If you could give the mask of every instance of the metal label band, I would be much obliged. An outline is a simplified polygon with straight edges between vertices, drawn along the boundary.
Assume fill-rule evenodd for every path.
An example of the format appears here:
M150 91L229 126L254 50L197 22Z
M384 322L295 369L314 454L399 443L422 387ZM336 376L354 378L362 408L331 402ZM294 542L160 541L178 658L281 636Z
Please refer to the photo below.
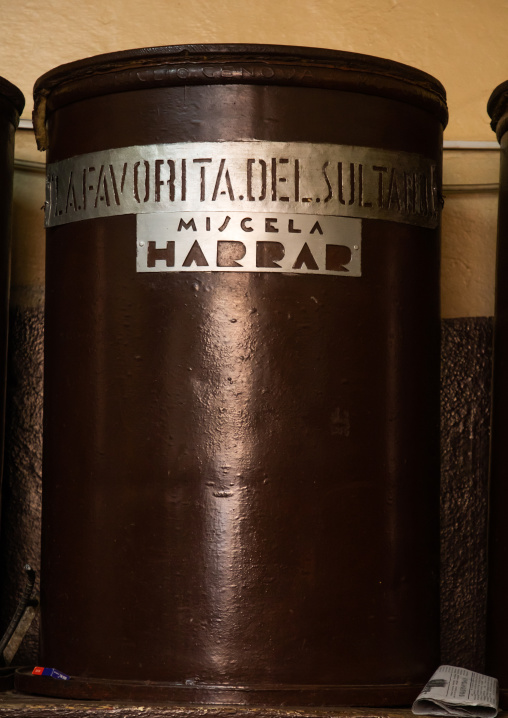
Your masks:
M249 215L242 213L164 213L137 215L137 254L136 267L138 272L226 271L231 272L278 272L304 274L328 274L349 277L361 276L361 219L316 215L292 215L277 213L266 214L256 213Z
M438 168L432 160L417 154L353 146L292 142L236 141L163 144L120 148L78 156L48 165L45 226L52 227L76 221L127 214L137 214L197 212L242 213L246 216L256 213L350 217L391 221L435 229L439 219L438 189L439 185Z

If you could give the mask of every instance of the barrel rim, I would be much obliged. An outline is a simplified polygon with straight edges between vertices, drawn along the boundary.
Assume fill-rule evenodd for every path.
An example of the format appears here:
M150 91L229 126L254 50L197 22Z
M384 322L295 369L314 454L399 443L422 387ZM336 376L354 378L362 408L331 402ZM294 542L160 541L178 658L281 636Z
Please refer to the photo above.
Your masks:
M487 112L491 119L491 127L494 132L496 132L498 139L506 131L506 122L500 122L508 107L508 81L504 81L493 90L487 104Z
M40 149L47 149L46 122L47 112L79 99L131 90L137 87L168 86L191 84L266 84L284 86L333 87L405 101L425 109L438 117L445 128L448 118L445 89L439 81L428 73L396 61L352 52L312 47L231 43L233 44L195 44L148 47L103 54L61 65L42 75L34 84L34 125ZM290 65L308 70L308 73L274 73L274 77L256 76L222 70L220 76L198 75L199 66L218 66L245 62L256 63L261 67L272 64L274 68ZM148 80L139 76L141 70L171 66L174 73ZM186 74L180 78L174 71L178 64L182 70L184 65L194 71L191 78Z
M114 70L116 64L120 70L126 61L170 59L176 62L186 57L190 58L202 56L204 61L209 62L213 61L210 54L220 57L234 54L263 56L267 59L291 59L293 63L304 60L316 62L320 61L341 62L340 69L355 69L383 71L387 74L393 73L402 79L431 87L444 99L447 94L442 84L432 75L406 64L380 57L347 51L316 47L235 43L225 44L192 44L146 47L101 54L63 64L47 72L38 79L34 86L34 95L54 88L60 84L78 76L85 76L91 72L109 72Z
M13 107L19 116L23 112L25 105L25 99L23 94L19 88L4 78L0 76L0 96L8 101ZM15 121L16 127L20 117Z

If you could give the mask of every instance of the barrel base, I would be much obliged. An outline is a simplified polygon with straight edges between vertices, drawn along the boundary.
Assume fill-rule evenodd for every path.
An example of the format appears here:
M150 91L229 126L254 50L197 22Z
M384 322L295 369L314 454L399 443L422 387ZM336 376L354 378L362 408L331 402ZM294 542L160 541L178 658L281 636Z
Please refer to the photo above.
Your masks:
M499 693L499 709L504 711L508 710L508 688L500 688ZM496 674L491 672L489 675L494 675Z
M211 685L207 684L193 685L145 681L127 681L74 677L67 681L32 675L28 669L17 671L14 684L18 692L77 700L172 702L181 704L271 706L409 706L423 688L423 684L307 686L269 686L261 687Z

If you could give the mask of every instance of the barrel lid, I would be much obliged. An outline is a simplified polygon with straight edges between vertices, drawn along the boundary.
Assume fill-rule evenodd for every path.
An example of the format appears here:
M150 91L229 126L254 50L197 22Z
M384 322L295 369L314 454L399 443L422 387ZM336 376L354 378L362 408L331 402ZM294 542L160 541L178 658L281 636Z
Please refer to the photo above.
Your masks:
M0 96L7 100L12 106L15 113L12 118L13 124L17 127L19 120L19 115L21 115L25 105L25 98L18 88L7 80L0 76Z
M34 127L40 150L47 149L46 117L47 113L78 100L111 93L151 87L198 84L254 84L330 88L381 96L416 105L434 114L445 127L448 119L445 90L441 83L429 74L398 62L356 53L318 48L253 44L200 44L144 48L104 54L62 65L48 72L38 79L34 87Z
M505 81L496 87L489 98L487 105L487 111L491 119L491 127L496 133L499 141L507 128L508 122L504 117L508 108L508 81Z

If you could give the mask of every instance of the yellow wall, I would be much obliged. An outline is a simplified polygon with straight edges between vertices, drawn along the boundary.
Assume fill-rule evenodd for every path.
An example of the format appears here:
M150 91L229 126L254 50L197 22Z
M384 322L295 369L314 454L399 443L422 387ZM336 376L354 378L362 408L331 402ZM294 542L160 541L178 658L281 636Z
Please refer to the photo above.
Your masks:
M32 85L38 76L62 63L100 53L136 47L182 43L237 42L272 43L326 47L376 55L412 65L437 77L447 89L451 119L444 139L495 141L485 109L488 97L496 85L508 79L508 0L261 0L240 2L236 0L91 0L81 3L70 0L48 0L45 4L31 0L3 1L2 6L2 42L0 46L0 74L19 86L28 100L24 117L30 117ZM496 151L446 151L445 156L445 183L456 187L448 193L443 218L443 264L442 303L444 316L485 316L493 313L493 296L497 197L495 191L457 191L456 185L496 184L499 158ZM44 179L22 170L16 176L17 207L15 217L13 284L24 285L42 282L42 214L38 210L43 201ZM17 157L41 161L27 130L18 132Z

